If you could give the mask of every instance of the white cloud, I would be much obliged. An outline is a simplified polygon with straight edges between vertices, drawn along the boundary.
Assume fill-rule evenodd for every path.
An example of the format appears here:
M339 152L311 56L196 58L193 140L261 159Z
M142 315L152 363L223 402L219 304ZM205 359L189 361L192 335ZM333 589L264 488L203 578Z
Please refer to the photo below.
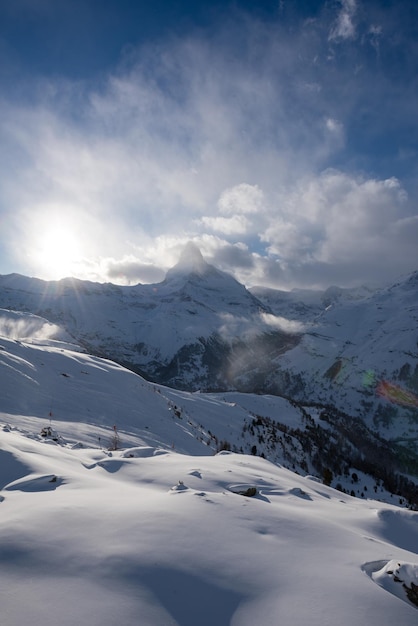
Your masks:
M35 315L0 309L0 336L16 340L22 340L45 341L57 339L68 339L67 334L58 326L47 321L47 320Z
M231 217L201 217L201 223L211 230L219 232L225 235L244 235L247 231L250 223L246 217L241 215L235 215Z
M356 30L354 22L354 18L357 10L357 4L356 0L339 0L341 8L329 35L329 40L337 40L342 39L342 40L355 38L356 34Z
M219 315L222 324L219 329L219 332L226 341L238 336L244 339L250 339L265 331L270 328L287 333L303 333L306 329L306 325L298 321L288 319L270 314L262 313L249 320L236 315L228 314L224 313Z
M301 333L306 331L306 325L296 320L290 320L286 318L279 316L271 315L273 314L262 313L260 316L263 322L269 326L280 330L284 332L293 333Z
M331 117L325 118L325 127L329 135L330 140L333 142L333 146L337 149L343 147L345 141L345 137L344 126L341 122Z
M402 224L415 225L415 218L399 218L409 210L408 196L398 180L394 178L379 180L350 176L336 170L327 170L319 177L307 180L300 184L299 188L283 199L280 212L276 220L272 220L262 236L268 245L271 253L280 259L282 270L293 275L295 281L301 286L309 286L315 273L319 276L316 283L324 287L327 281L339 275L346 277L351 272L351 282L374 281L386 271L393 276L394 264L398 265L396 273L402 273L402 263L398 262L401 239L406 238ZM307 280L302 279L305 271Z
M218 206L221 213L226 214L250 214L259 212L263 209L264 201L264 194L258 185L252 185L245 183L243 183L232 188L227 189L223 191L218 201Z

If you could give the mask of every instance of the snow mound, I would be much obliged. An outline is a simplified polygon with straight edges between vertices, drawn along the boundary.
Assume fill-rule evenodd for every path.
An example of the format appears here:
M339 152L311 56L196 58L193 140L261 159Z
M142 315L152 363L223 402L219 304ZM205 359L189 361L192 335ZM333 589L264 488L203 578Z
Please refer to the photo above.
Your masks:
M392 559L388 561L378 561L364 564L363 569L371 578L378 585L402 600L415 607L418 608L418 563L405 562Z
M30 467L26 464L22 463L11 451L0 449L0 465L1 469L0 482L0 489L5 488L9 484L22 478L28 475L30 471Z
M63 483L63 479L52 474L38 476L34 475L26 478L17 480L5 486L4 489L8 491L14 491L16 490L29 492L48 491L52 491L54 490Z

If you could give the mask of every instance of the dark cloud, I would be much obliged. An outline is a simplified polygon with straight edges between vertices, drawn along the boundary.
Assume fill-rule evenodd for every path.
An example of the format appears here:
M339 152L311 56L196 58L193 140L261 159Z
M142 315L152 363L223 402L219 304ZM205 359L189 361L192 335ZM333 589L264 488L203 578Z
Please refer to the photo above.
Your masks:
M134 284L139 283L157 283L162 281L165 276L164 270L155 266L148 264L144 264L139 261L134 260L108 261L107 274L110 280L113 280L122 283Z
M234 272L241 269L251 270L254 266L254 260L250 252L244 247L231 244L224 244L214 251L210 262L216 266L227 271Z

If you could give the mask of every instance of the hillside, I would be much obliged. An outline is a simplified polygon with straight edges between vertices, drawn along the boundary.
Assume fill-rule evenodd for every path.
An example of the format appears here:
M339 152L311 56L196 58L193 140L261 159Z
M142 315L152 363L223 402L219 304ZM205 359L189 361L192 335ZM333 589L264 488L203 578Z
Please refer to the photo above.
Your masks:
M224 449L260 456L303 474L313 474L343 491L364 498L368 491L383 500L400 502L414 507L418 506L418 486L407 476L415 456L399 458L398 450L359 420L340 412L315 405L303 405L279 396L229 392L207 394L186 392L156 385L113 362L83 353L79 347L69 342L66 332L39 317L27 314L3 311L3 336L7 330L10 337L2 336L0 344L1 410L6 419L24 419L23 424L39 429L39 419L45 428L51 421L63 436L76 438L83 424L91 424L90 435L96 432L96 438L89 443L107 446L114 435L114 426L124 446L139 442L143 445L168 447L179 452L208 455Z
M285 391L299 401L313 400L361 418L369 427L375 429L384 437L415 451L418 436L418 272L401 282L363 298L350 300L338 300L323 311L304 335L298 346L290 350L280 359L277 370L270 375L265 388L281 393Z
M361 626L371 621L387 626L397 620L406 626L416 623L418 575L418 513L388 503L398 503L382 486L373 494L372 479L359 471L356 484L347 478L353 489L370 487L361 498L337 491L308 475L304 477L258 456L217 449L222 439L253 446L255 439L242 438L242 425L257 432L265 420L255 414L275 415L290 429L302 426L302 410L283 398L236 393L218 394L189 393L157 386L115 363L81 352L62 330L35 316L5 312L3 329L21 334L13 339L3 335L0 342L0 464L1 468L0 503L2 619L4 626L72 624L123 625L220 626L276 625L278 621L298 626L322 626L325 620L345 626ZM285 462L297 440L287 434L276 458Z

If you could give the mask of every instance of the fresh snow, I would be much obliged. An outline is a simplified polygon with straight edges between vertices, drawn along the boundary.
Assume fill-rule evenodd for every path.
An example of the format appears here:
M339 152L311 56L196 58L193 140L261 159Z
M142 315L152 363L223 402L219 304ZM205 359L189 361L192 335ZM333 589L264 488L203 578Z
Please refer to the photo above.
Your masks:
M137 447L116 452L39 440L7 426L0 434L2 464L11 480L3 487L1 507L2 556L0 566L2 621L6 626L26 624L121 624L232 626L289 624L295 626L331 624L352 625L401 623L406 626L416 624L416 607L408 601L403 585L417 584L418 514L375 502L357 500L256 457L226 453L208 457L185 455L157 448ZM395 560L402 583L394 583L388 572ZM253 497L238 494L254 486L258 493Z
M2 626L94 625L201 626L307 626L363 626L367 624L416 626L418 608L410 599L418 582L418 513L370 499L353 498L322 484L313 477L303 477L257 456L215 451L208 429L222 438L235 437L248 416L269 410L279 412L283 422L296 423L298 411L281 398L236 394L189 394L154 385L114 363L79 352L64 336L51 338L47 332L21 338L0 337L0 585Z

